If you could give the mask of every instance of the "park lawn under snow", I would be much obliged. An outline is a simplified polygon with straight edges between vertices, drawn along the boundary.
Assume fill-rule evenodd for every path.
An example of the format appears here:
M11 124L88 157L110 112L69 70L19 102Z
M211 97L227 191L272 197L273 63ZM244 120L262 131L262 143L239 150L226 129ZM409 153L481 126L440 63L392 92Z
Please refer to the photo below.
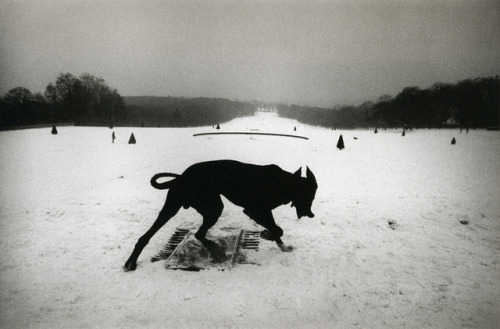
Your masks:
M429 328L499 328L500 314L500 133L483 131L421 130L408 132L404 138L398 130L374 132L370 130L335 131L307 126L265 112L254 117L238 119L222 125L220 131L257 131L308 136L309 140L264 136L192 136L196 133L216 131L211 127L175 129L157 128L116 128L117 141L111 144L111 130L107 128L59 127L59 135L50 135L50 128L0 132L0 328ZM283 240L297 249L283 254L273 242L261 240L260 249L253 257L261 265L241 264L229 271L212 270L193 272L165 270L163 262L150 263L150 258L160 250L177 227L188 227L194 232L201 223L201 217L192 209L182 210L153 238L142 254L135 272L124 272L122 267L138 239L152 224L165 201L166 191L153 190L148 181L158 171L180 173L193 163L215 159L232 159L259 164L276 164L291 173L306 165L314 172L319 186L313 208L316 217L297 219L294 209L287 205L274 209L275 220L286 231ZM260 229L236 206L224 199L225 208L221 218L210 232L215 236L243 228ZM347 148L339 152L335 147L341 133ZM126 144L132 131L138 142L134 145ZM458 140L456 145L449 144L454 136Z

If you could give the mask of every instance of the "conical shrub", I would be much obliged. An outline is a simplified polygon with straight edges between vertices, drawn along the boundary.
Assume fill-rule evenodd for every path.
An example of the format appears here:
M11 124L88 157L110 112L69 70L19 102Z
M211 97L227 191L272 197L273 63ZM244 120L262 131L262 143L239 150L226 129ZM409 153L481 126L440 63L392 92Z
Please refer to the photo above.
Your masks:
M129 140L128 144L136 144L136 140L134 134L132 133Z
M341 134L340 136L337 144L337 148L340 150L344 149L345 148L343 138Z

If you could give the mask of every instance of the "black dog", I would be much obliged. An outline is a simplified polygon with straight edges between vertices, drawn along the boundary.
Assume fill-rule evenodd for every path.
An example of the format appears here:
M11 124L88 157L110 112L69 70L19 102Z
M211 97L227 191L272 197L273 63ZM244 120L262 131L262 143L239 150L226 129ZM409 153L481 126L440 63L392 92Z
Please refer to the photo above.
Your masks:
M171 218L178 212L181 207L187 208L192 207L203 216L203 222L195 236L209 251L213 260L219 262L226 260L225 252L214 242L206 239L206 233L216 222L222 213L223 205L220 195L224 196L233 203L244 208L243 212L262 226L267 229L261 233L261 237L275 241L282 251L291 251L293 248L284 244L280 238L283 234L283 230L275 223L272 213L272 209L290 202L295 206L298 218L303 216L314 217L311 207L317 188L316 180L312 172L307 167L306 178L301 177L300 169L293 174L284 171L276 165L260 166L229 160L214 161L198 163L191 166L181 175L166 173L161 173L152 177L151 182L152 186L158 189L170 189L164 206L154 224L138 241L131 255L123 267L127 271L132 271L136 269L138 257L153 235ZM172 180L161 184L156 181L163 177L176 177Z

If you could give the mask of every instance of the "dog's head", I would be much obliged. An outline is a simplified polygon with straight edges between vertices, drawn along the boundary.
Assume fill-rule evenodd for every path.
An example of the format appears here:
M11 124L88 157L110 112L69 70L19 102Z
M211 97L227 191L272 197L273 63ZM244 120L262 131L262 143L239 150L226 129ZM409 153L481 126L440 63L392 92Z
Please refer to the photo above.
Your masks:
M314 174L307 167L306 173L306 177L301 177L301 168L291 176L294 182L293 186L292 197L292 207L296 207L297 217L300 219L303 215L311 218L315 217L311 210L312 203L315 197L316 191L318 186Z

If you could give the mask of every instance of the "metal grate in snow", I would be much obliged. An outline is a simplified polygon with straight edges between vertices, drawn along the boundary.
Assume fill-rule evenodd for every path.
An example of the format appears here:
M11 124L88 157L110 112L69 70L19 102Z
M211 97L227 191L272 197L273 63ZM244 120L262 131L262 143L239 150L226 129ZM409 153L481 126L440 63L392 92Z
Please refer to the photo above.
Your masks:
M152 257L151 261L154 262L167 259L173 254L174 254L176 250L182 241L186 239L190 234L190 230L186 229L177 228L176 230L163 249L158 253Z
M209 253L201 243L191 235L189 230L185 229L177 229L163 249L151 259L152 261L165 260L165 267L168 269L177 269L193 271L197 271L210 268L220 270L231 269L236 263L243 264L248 263L245 250L251 250L258 251L259 247L260 231L248 231L244 230L222 237L212 238L225 252L227 260L220 263L214 263L210 257Z
M248 231L244 230L242 234L242 238L240 244L240 248L243 249L249 249L258 251L259 245L260 232L258 231Z

